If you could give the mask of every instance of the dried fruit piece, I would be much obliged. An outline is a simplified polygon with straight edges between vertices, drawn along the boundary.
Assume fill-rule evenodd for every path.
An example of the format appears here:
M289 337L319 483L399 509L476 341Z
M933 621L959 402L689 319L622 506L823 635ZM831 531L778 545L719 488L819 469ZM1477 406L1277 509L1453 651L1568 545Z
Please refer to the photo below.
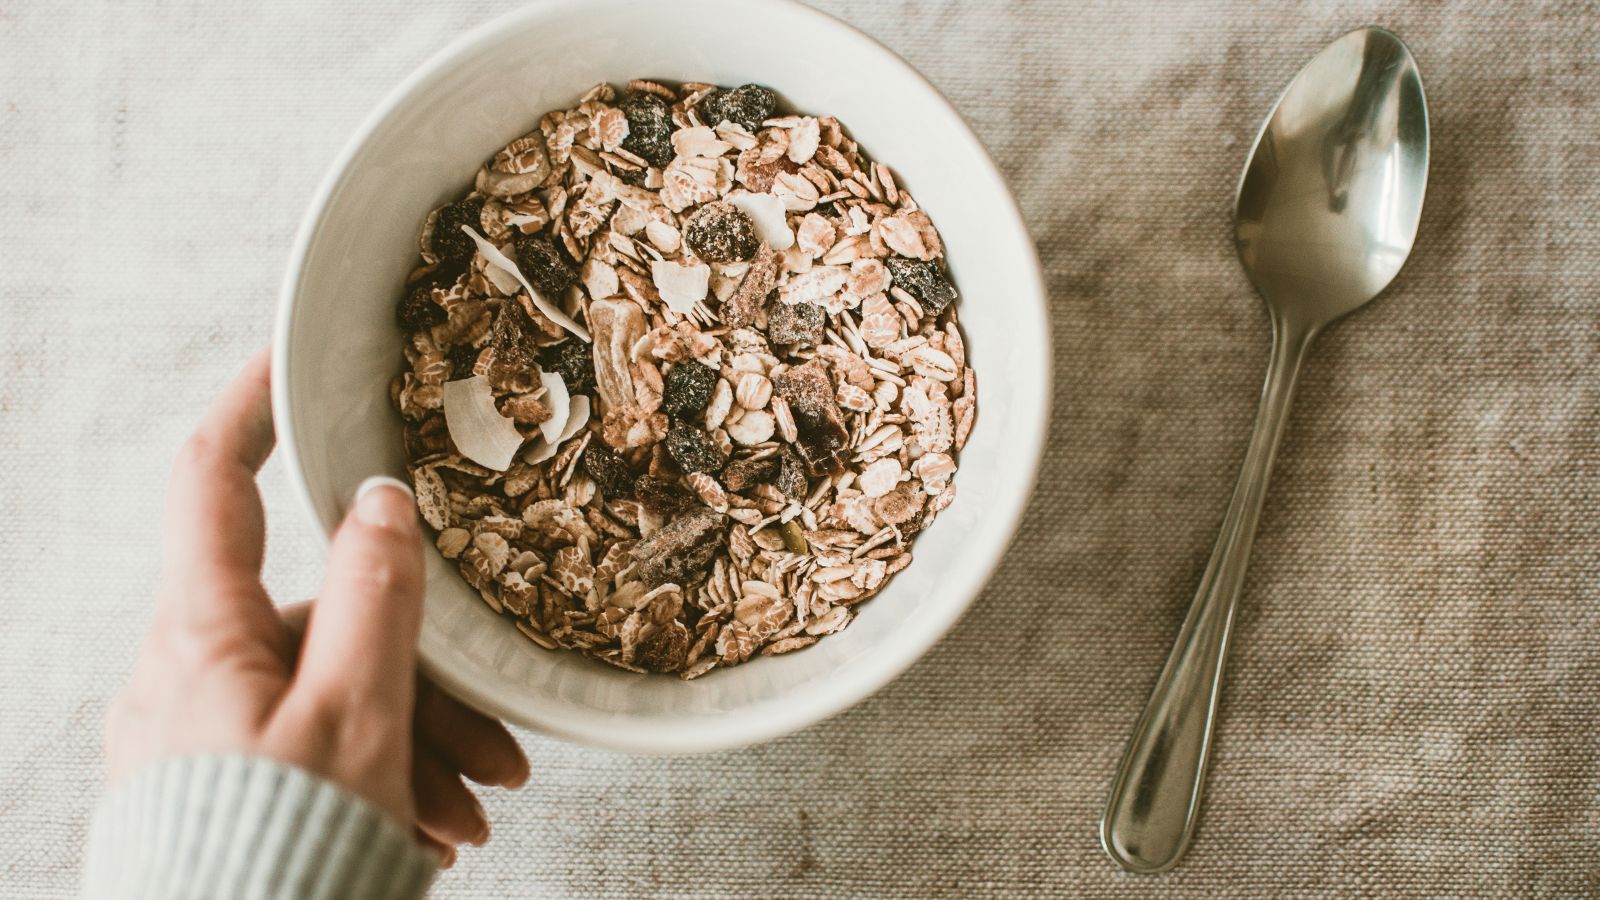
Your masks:
M721 448L702 430L683 422L674 422L668 432L665 441L667 452L684 472L700 472L717 473L726 464L727 458Z
M833 386L821 359L814 359L802 365L790 368L773 376L774 390L785 399L793 415L798 431L797 447L810 470L817 475L837 468L848 437L835 400Z
M668 519L695 507L695 497L672 480L647 474L641 476L634 482L633 493L643 507L654 514Z
M630 91L621 98L617 106L627 119L628 133L621 143L621 148L642 158L657 168L664 168L673 160L675 152L671 142L672 133L676 130L668 104L661 97L642 91Z
M936 263L889 256L885 262L891 276L893 285L905 291L918 301L926 315L938 315L957 298L956 290L942 273Z
M595 387L595 373L592 349L580 340L569 339L545 349L539 355L539 367L559 374L570 391L575 394L588 392Z
M779 468L774 484L784 495L796 501L804 499L809 489L809 484L801 460L791 451L786 448L779 456Z
M684 222L683 237L691 250L702 260L717 263L727 263L748 260L756 253L760 242L754 224L744 211L726 201L714 201L700 206Z
M548 301L558 302L568 287L578 281L577 271L562 257L560 251L550 239L538 234L525 234L518 232L513 235L512 244L516 262L521 273Z
M697 415L704 412L718 380L718 370L691 360L685 360L673 366L667 373L664 380L663 407L668 413L679 416Z
M729 491L740 492L758 484L769 483L777 478L781 461L776 457L766 457L759 459L737 459L730 462L722 472L723 483Z
M581 465L584 471L600 488L608 498L620 498L632 495L635 476L631 466L614 453L595 441L591 441L584 451L581 461Z
M745 327L755 320L756 314L776 284L781 257L764 244L756 252L755 257L737 289L721 306L720 314L723 321L732 328Z
M790 344L813 345L821 341L825 326L824 311L818 306L805 302L791 304L775 302L768 305L768 338L775 344Z
M455 378L466 378L473 374L476 362L481 352L481 348L470 345L460 345L450 349L446 354L446 358L451 370L451 376Z
M674 619L657 629L641 641L635 656L635 661L654 672L673 672L683 666L689 649L689 632L686 626Z
M494 386L503 390L526 390L538 368L539 351L535 341L535 326L521 306L513 303L504 303L495 318L490 334L490 347L495 351L488 376Z
M479 375L448 382L443 387L443 408L451 439L464 457L496 471L506 471L524 439L511 419L500 414L495 406L493 393L488 380Z
M651 589L667 583L685 584L704 569L724 543L726 516L709 509L702 507L673 519L634 547L630 554L638 565L636 575L646 588Z
M463 226L475 229L479 227L485 199L469 197L446 206L440 209L433 229L431 243L433 251L445 268L458 270L471 261L475 248L473 241L462 230Z
M399 325L409 333L421 331L446 322L447 314L433 299L434 283L425 282L412 287L402 298L396 309L396 319Z
M777 95L770 89L754 83L731 89L717 89L704 97L698 107L702 121L713 127L723 121L733 122L754 133L776 111Z

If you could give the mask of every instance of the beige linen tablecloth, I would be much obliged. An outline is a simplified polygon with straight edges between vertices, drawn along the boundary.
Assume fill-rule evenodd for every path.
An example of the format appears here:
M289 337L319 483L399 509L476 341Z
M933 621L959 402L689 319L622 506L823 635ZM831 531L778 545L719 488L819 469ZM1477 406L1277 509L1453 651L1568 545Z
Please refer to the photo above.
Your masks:
M1600 895L1600 479L1600 377L1595 374L1600 257L1600 8L1590 3L881 2L822 3L880 38L930 75L976 125L1013 182L1049 275L1058 376L1053 434L1034 503L1008 562L960 626L904 678L846 715L765 747L701 758L633 759L525 736L538 776L522 793L487 795L496 837L438 880L437 897ZM156 560L154 526L170 455L205 400L268 334L274 295L293 230L315 184L360 118L400 77L455 34L509 7L493 2L193 3L0 3L0 578L0 895L44 899L73 891L87 812L99 792L99 721L147 620ZM1234 261L1227 215L1235 179L1259 121L1291 74L1326 41L1366 21L1387 24L1412 44L1425 76L1435 139L1432 178L1415 257L1383 300L1328 332L1312 353L1267 504L1237 628L1204 819L1186 864L1165 877L1125 876L1099 853L1094 828L1111 771L1194 590L1244 448L1267 355L1266 317ZM262 479L271 524L268 584L285 597L314 590L321 554L277 467Z

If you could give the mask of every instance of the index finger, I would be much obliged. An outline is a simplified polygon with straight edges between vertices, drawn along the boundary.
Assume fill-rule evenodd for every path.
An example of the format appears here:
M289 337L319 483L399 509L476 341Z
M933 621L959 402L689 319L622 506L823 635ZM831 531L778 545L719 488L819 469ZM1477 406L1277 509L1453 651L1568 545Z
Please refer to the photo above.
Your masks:
M259 576L264 555L265 519L254 477L273 449L274 437L270 406L269 353L264 350L255 355L215 399L179 453L172 472L163 525L163 602L180 615L196 595L259 591Z
M409 729L413 703L416 649L421 618L425 576L422 539L413 494L408 486L387 476L368 479L358 491L354 506L341 524L331 543L324 585L313 608L296 675L294 691L310 700L337 708L373 708L395 714L387 721Z

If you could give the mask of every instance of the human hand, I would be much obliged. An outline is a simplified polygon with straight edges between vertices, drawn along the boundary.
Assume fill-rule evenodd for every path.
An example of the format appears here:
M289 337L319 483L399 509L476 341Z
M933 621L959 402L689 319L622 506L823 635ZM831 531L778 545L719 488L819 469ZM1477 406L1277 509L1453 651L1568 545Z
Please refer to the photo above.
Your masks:
M481 806L462 778L486 785L519 786L528 778L528 761L502 724L469 709L414 674L423 589L422 537L411 494L394 479L368 481L333 539L320 600L281 611L275 609L260 579L265 540L264 515L254 478L274 446L268 386L268 354L263 350L221 394L181 451L171 479L163 528L162 566L153 619L130 680L107 712L106 745L109 777L114 781L157 759L200 753L240 753L273 757L326 778L377 806L402 825L414 825L420 842L438 851L445 866L453 862L456 844L486 841L489 828Z

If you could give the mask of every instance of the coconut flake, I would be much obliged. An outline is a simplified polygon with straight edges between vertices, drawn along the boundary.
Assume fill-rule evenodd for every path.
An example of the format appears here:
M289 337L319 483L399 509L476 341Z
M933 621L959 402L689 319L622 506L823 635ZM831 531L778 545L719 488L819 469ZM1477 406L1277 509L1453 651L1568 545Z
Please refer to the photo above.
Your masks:
M565 425L557 439L553 442L545 439L542 435L534 440L522 456L523 461L531 465L543 462L553 457L561 445L577 434L589 421L591 414L591 402L589 396L580 394L571 398Z
M710 267L702 263L692 266L684 266L673 261L659 260L652 263L651 269L653 281L662 299L670 309L682 315L689 315L696 304L705 298L709 289Z
M558 444L563 443L575 436L588 422L591 415L591 401L588 395L579 394L571 398L567 421L557 441Z
M488 280L503 294L507 296L514 296L517 292L521 283L516 275L498 265L487 265L485 269L485 274Z
M541 371L539 376L542 386L546 389L545 400L552 411L552 417L538 424L544 440L553 442L557 441L566 423L571 405L569 392L560 373Z
M442 402L449 434L455 445L466 458L495 471L506 471L524 439L511 419L500 414L495 406L492 389L486 377L475 376L446 382L443 387Z
M462 230L468 234L491 265L505 270L513 275L522 288L527 291L537 309L559 326L587 342L592 340L587 330L554 304L541 296L524 277L517 265L498 248L467 225L462 225Z
M770 193L742 193L726 197L726 201L745 212L752 219L759 236L777 251L787 250L794 242L794 235L787 223L785 206L781 199Z
M522 456L522 460L529 465L536 465L554 457L559 449L558 445L547 441L542 436L534 439Z

